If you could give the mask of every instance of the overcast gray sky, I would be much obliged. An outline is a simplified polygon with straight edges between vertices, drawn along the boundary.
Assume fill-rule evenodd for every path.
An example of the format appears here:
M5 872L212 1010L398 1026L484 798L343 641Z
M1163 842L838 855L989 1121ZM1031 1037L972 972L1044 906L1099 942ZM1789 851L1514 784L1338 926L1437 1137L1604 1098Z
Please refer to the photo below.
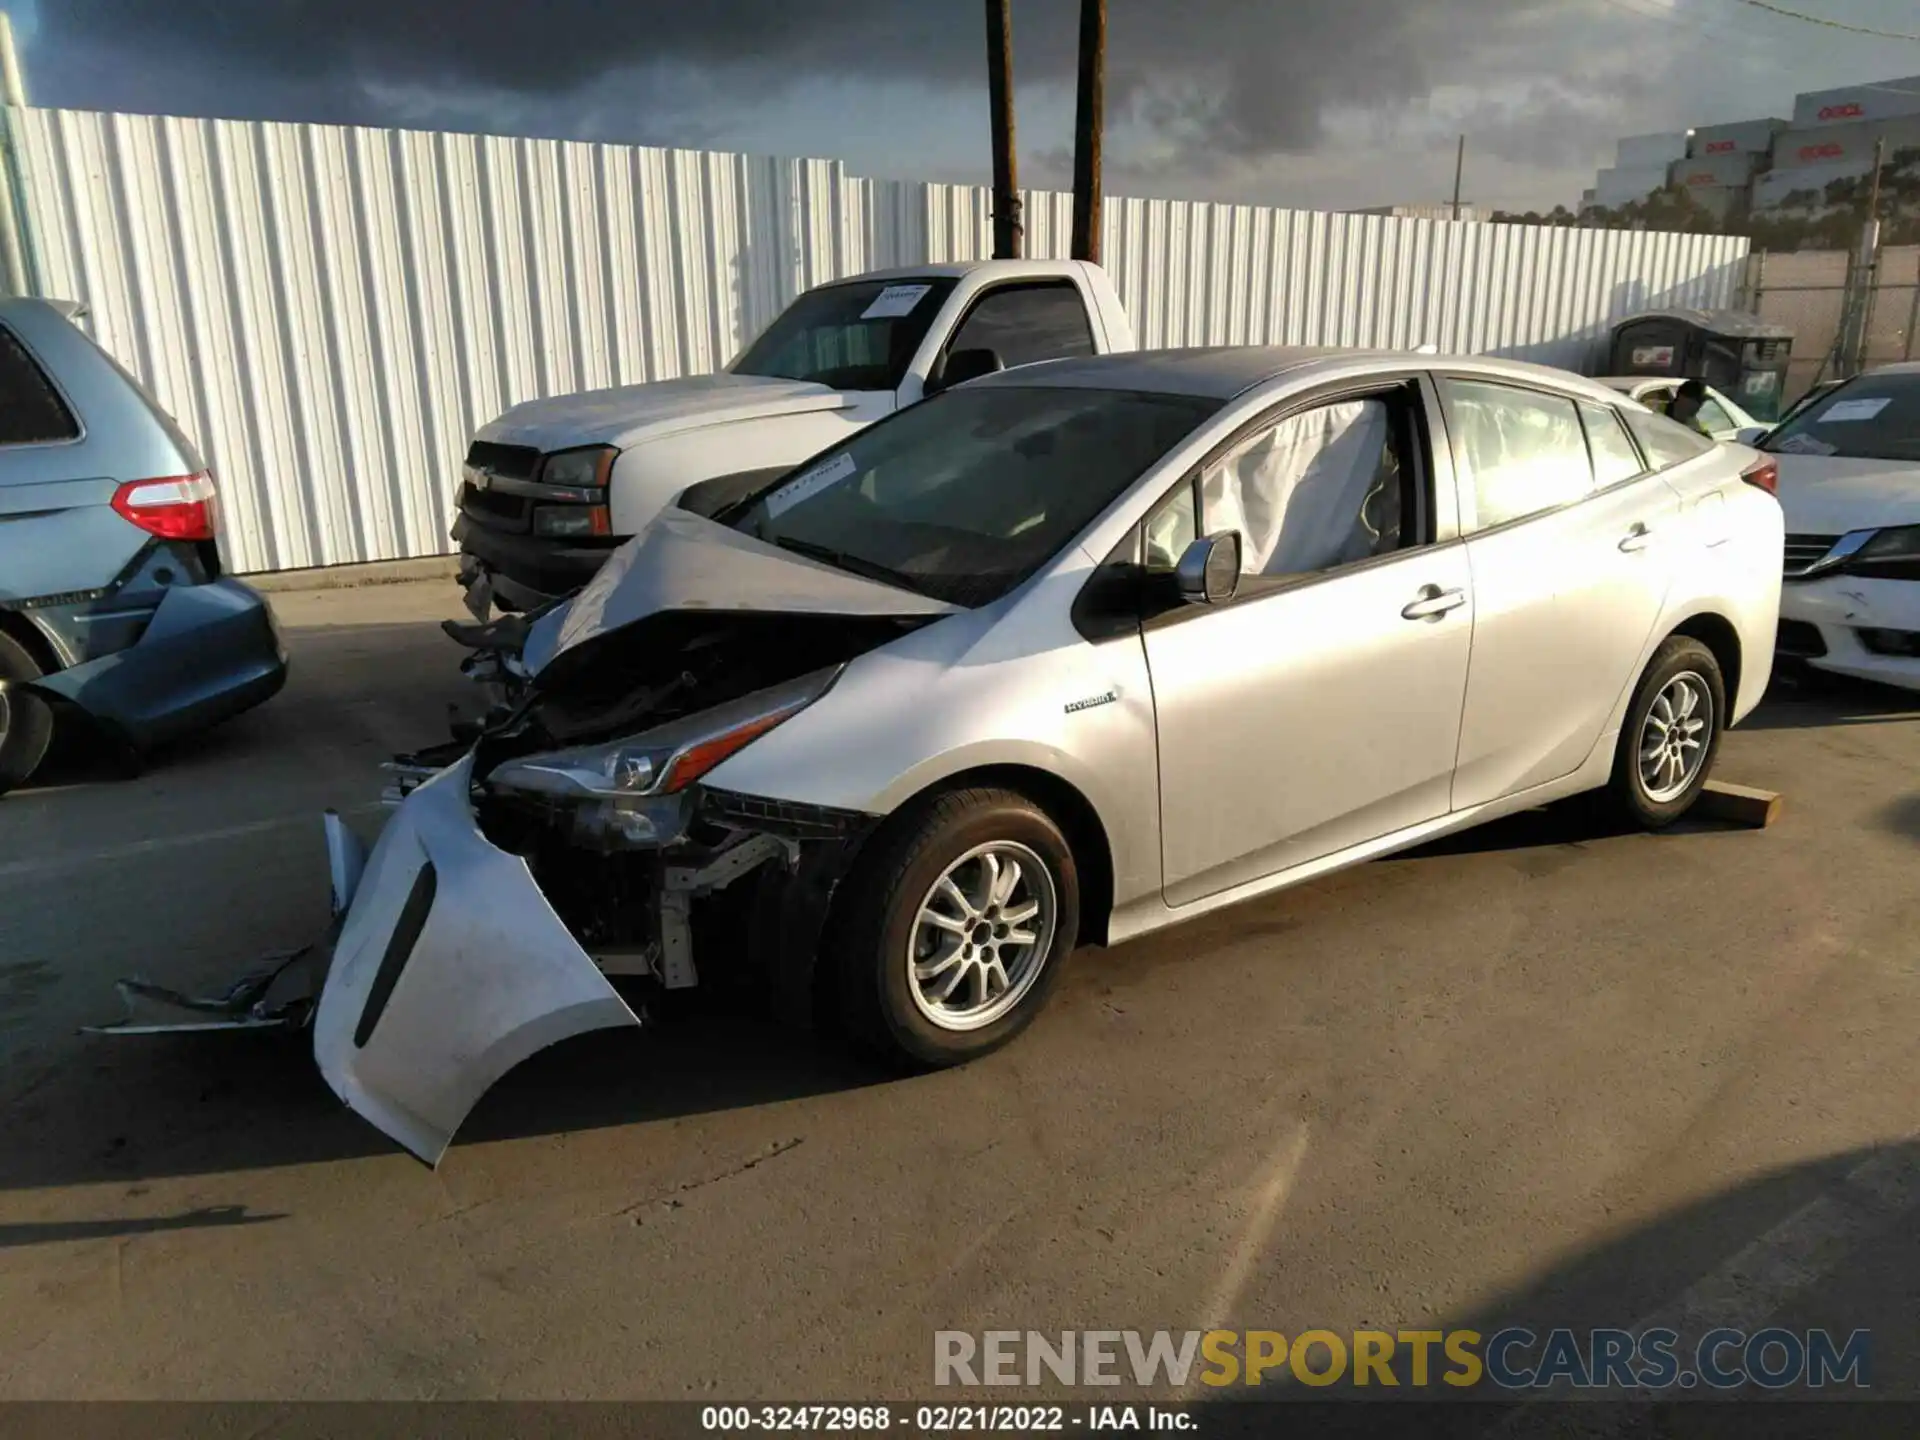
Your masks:
M3 0L20 30L33 102L92 109L460 129L838 157L859 173L984 182L988 164L982 0L140 0ZM1920 74L1920 44L1871 39L1768 14L1736 0L1109 0L1108 191L1327 208L1443 199L1451 185L1455 133L1468 133L1467 198L1511 209L1573 202L1620 135L1788 112L1795 91ZM1012 0L1022 183L1064 187L1069 174L1075 0ZM1883 30L1920 32L1915 0L1788 0L1797 9Z

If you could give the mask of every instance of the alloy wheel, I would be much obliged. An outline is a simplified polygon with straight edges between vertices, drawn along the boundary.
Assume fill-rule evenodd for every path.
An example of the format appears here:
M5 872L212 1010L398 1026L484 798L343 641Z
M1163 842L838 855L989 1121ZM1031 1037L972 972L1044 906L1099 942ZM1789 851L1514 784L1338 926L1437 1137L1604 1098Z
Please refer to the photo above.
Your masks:
M1683 671L1669 679L1656 696L1643 721L1637 747L1639 780L1649 801L1662 805L1683 794L1699 775L1713 733L1712 692L1703 677L1693 671Z
M919 903L909 937L906 957L910 993L916 1007L932 1024L950 1031L970 1031L989 1025L1015 1009L1041 975L1054 939L1058 905L1053 878L1044 862L1030 848L1009 840L975 846L950 863Z

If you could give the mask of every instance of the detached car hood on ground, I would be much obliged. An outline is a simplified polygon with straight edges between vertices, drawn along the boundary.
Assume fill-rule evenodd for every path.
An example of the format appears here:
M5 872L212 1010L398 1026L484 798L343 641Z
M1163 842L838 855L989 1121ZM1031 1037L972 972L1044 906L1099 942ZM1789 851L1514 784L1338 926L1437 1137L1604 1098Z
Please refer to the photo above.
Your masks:
M1789 534L1838 535L1854 530L1920 523L1920 463L1911 461L1808 456L1774 452L1779 468L1778 494Z
M846 408L855 402L847 394L816 383L722 373L551 397L514 406L475 433L478 441L529 446L543 452L596 444L611 444L624 448L638 442L710 426L760 418Z
M522 659L529 673L536 675L562 653L663 611L873 617L935 617L955 611L946 602L854 575L779 549L689 512L670 508L618 550L574 600L541 617L529 634Z

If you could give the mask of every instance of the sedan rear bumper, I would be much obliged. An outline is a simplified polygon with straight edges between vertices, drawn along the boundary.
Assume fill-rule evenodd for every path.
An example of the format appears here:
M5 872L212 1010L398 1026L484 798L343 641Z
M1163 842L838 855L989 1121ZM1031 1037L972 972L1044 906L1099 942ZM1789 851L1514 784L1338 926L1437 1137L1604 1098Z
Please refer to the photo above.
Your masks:
M145 748L218 723L262 703L283 687L287 673L287 654L267 602L246 584L229 578L196 585L180 585L166 591L136 644L44 677L35 687L112 726L134 745Z

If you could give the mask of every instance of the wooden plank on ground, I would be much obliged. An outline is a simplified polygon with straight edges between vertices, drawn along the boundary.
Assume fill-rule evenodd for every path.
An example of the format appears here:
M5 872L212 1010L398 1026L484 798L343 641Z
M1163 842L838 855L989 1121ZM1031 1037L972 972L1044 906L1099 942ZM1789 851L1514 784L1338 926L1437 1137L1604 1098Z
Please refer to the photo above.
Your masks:
M1756 828L1765 828L1779 818L1783 804L1782 798L1777 792L1711 780L1703 787L1696 803L1696 810L1706 817Z

